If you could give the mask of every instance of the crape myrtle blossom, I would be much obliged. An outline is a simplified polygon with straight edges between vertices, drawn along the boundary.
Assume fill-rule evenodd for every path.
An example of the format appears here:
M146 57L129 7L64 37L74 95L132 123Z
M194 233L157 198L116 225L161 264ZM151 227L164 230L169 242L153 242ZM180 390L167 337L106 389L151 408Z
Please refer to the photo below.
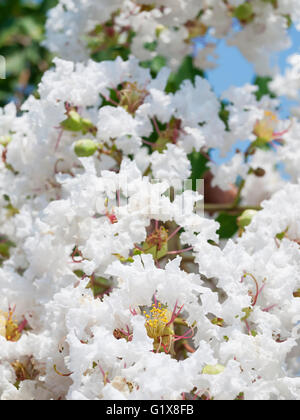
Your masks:
M289 66L285 70L285 75L277 74L274 78L269 84L270 88L279 96L286 96L290 99L295 101L299 101L300 77L300 55L297 53L292 55L287 58L287 62ZM294 115L299 116L299 107L294 106L291 111Z
M294 116L293 123L288 133L284 136L285 140L285 147L281 150L278 151L280 160L284 163L286 170L292 180L296 182L298 178L298 171L299 153L298 140L299 120L298 122L299 114L299 105L300 73L299 60L300 56L298 53L292 55L287 58L288 66L285 70L285 74L277 74L269 84L270 88L274 92L279 96L286 97L292 101L291 112Z
M2 337L1 357L5 372L2 398L58 398L64 396L70 399L109 399L178 398L195 388L210 399L233 399L243 392L245 398L269 398L273 397L296 398L300 383L281 368L283 362L292 363L288 357L296 343L299 314L299 300L294 294L299 288L299 254L296 231L276 243L276 232L288 224L292 229L296 220L293 211L288 218L278 208L279 225L260 248L253 252L254 235L265 225L264 218L271 217L283 197L275 196L257 216L238 243L230 242L223 251L212 245L206 247L203 232L200 240L195 238L196 258L201 273L217 278L217 288L222 288L226 294L225 302L220 302L217 293L206 287L198 274L189 274L180 269L181 256L169 262L164 269L157 268L151 254L137 255L127 265L115 259L104 271L104 275L115 280L115 288L101 299L94 299L86 277L80 281L72 271L72 258L57 252L53 267L46 267L46 273L39 272L34 258L37 244L32 243L31 256L28 255L28 268L21 277L6 264L2 269L1 284L4 295L3 309L9 300L16 301L15 324L20 325L24 316L30 327L20 332L21 336L16 343ZM169 309L170 313L175 312L189 330L194 330L193 351L187 359L176 361L168 351L153 352L153 339L147 332L143 310L152 306ZM49 210L45 209L45 215L39 223L53 232L60 226ZM50 251L45 245L45 232L39 234L40 259ZM64 242L66 247L70 236L62 233L54 235L58 242ZM66 199L72 209L72 186L66 185ZM289 186L283 194L296 194L298 186ZM23 371L24 376L18 389L13 385ZM212 266L208 261L216 257L221 264ZM168 327L173 340L178 336ZM60 201L53 201L52 206L60 207ZM178 376L184 373L183 380L178 382ZM170 318L160 320L167 325ZM86 255L84 246L81 254ZM2 318L7 318L3 311Z
M155 78L132 56L127 60L77 63L56 59L53 68L45 73L36 96L25 101L20 116L12 104L0 111L1 184L0 291L0 399L67 399L71 400L126 399L299 399L299 309L300 301L299 244L300 239L298 210L300 198L297 169L291 156L292 185L279 178L276 166L281 159L287 162L296 137L297 121L280 120L277 114L278 101L264 97L258 100L252 85L229 89L222 97L222 105L207 81L199 76L183 82L174 94L166 90L170 69L162 68ZM220 241L220 224L213 218L217 208L205 207L206 214L199 213L197 206L204 197L191 189L180 190L181 184L194 175L191 154L206 158L214 184L225 190L234 184L239 188L234 204L229 203L229 211L239 211L239 233L227 242ZM209 153L215 148L225 157L237 140L248 142L247 149L237 152L226 165L216 165ZM250 203L255 209L245 224L240 209ZM76 14L82 4L69 1L64 4ZM105 22L119 2L109 2ZM254 194L255 185L265 182L269 184ZM100 2L97 9L88 9L91 14L107 3ZM152 11L149 1L143 12ZM242 2L231 2L233 8Z
M218 116L219 104L215 96L204 79L197 78L194 87L191 82L186 82L175 95L165 93L164 89L169 73L166 69L162 69L156 79L152 79L149 70L139 67L137 60L132 57L127 63L118 58L115 62L95 63L91 61L86 65L56 60L56 68L46 73L39 88L40 99L30 98L23 106L23 116L12 122L11 129L1 137L5 153L5 163L18 173L16 185L17 191L8 191L11 201L17 209L28 195L46 196L50 199L59 197L59 186L55 178L57 172L75 174L81 170L77 155L73 150L77 140L88 139L94 142L95 159L98 169L110 169L126 155L137 155L137 160L145 170L150 163L156 172L160 173L159 166L172 155L181 157L182 167L173 167L172 177L184 179L189 177L190 168L184 152L190 153L193 149L219 147L226 153L227 147L223 140L228 137L225 132L225 125ZM142 144L158 151L151 156L141 149ZM187 108L182 105L187 94L190 98L189 106L193 113L187 112ZM163 100L165 107L158 107L157 102ZM8 115L0 118L7 124ZM20 129L14 130L13 124L19 125ZM20 148L24 148L24 153L19 154ZM201 102L195 102L200 94ZM172 143L178 146L182 151L178 150ZM151 136L157 141L154 145ZM111 98L114 94L118 98Z
M154 57L165 57L172 68L178 67L185 56L194 52L193 39L198 38L203 44L195 58L195 63L202 69L214 67L216 60L212 61L210 56L214 55L216 43L211 41L211 34L216 40L226 38L229 45L238 47L247 60L254 64L256 72L263 75L270 74L270 56L290 46L288 29L292 21L299 28L300 16L297 0L287 0L283 1L269 0L232 1L228 0L162 0L144 1L122 0L60 0L57 6L50 11L46 26L47 35L45 45L53 52L64 58L76 61L84 61L92 55L97 56L107 50L114 54L113 46L118 45L125 55L128 49L141 60L148 60Z
M78 140L89 139L98 169L112 169L115 164L119 165L124 155L134 156L140 168L145 172L151 164L155 177L165 176L167 170L169 178L174 177L184 180L189 177L191 167L185 155L194 151L207 150L217 147L222 155L226 155L237 140L264 138L265 143L272 142L272 137L268 130L268 117L264 119L264 112L272 113L278 102L263 98L258 102L254 95L254 87L248 86L232 89L224 94L224 99L229 102L227 109L229 116L226 127L219 115L220 104L206 80L196 76L195 85L186 80L175 94L164 92L169 74L167 69L162 69L156 79L152 79L149 70L140 67L136 59L132 58L128 61L117 60L99 63L77 64L60 60L55 60L56 68L46 73L39 88L40 99L30 98L23 106L23 117L16 119L16 123L23 126L18 130L10 129L10 135L15 141L4 143L6 161L18 175L17 180L18 190L15 194L11 190L9 195L15 207L20 207L17 202L34 193L40 196L46 194L48 198L57 198L59 194L59 186L55 178L56 173L63 172L75 175L80 169L77 155L88 153L80 151L76 154L72 150ZM164 163L172 157L179 165L170 163L168 168ZM254 127L261 119L263 127ZM19 155L20 146L25 148L24 153ZM242 173L248 168L246 161ZM28 165L30 159L37 163ZM231 172L231 182L235 172ZM148 148L154 152L151 156ZM272 126L273 132L277 128Z

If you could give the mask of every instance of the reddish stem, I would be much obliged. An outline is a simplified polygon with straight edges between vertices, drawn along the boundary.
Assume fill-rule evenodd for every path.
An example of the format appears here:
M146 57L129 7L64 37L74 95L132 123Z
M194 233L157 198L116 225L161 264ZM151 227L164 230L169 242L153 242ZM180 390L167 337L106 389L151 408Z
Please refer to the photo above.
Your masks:
M180 231L181 227L182 226L178 226L175 230L175 232L174 230L170 236L169 235L167 241L169 241L171 239Z
M278 305L276 304L274 304L264 309L261 310L264 312L268 312L272 309Z
M178 306L177 300L176 302L171 316L171 317L170 321L165 325L167 326L173 323L175 319L179 316L180 312L181 312L184 305L181 306L177 312L176 311L176 310Z
M251 334L252 336L251 331L249 324L247 320L245 320L246 327L248 331L248 333L250 336Z
M55 151L57 151L62 137L64 130L65 129L61 128L59 133L55 147Z
M28 322L24 317L24 319L18 327L18 332L21 333L25 328L28 323Z
M113 105L118 107L119 105L118 103L110 98L103 94L102 95L106 101L112 104Z
M161 136L161 132L158 126L158 124L155 117L152 117L152 121L154 125L156 131L159 136Z
M194 247L188 247L190 248L180 249L182 250L170 251L166 254L169 255L181 253L187 252L194 249L192 248Z
M144 139L142 139L142 141L143 143L148 145L152 147L155 147L155 143L154 145L153 143L148 141Z
M193 337L194 335L194 331L191 327L191 329L185 332L182 336L174 335L175 339L174 341L177 341L183 339L189 339ZM186 335L190 332L191 332L191 335L189 336Z
M186 349L188 352L193 353L196 351L189 345L190 344L184 343L183 345Z

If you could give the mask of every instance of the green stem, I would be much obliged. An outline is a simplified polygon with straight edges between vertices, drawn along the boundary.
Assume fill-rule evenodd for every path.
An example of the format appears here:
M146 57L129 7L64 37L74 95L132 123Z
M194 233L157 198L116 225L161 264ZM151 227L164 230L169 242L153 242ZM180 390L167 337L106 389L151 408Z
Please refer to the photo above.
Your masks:
M182 319L177 317L174 321L174 324L176 324L180 325L185 326L187 327L188 325L186 321Z
M220 212L224 211L230 213L235 213L239 214L248 209L260 211L262 207L258 206L233 206L233 204L205 204L204 206L204 210L211 213Z
M240 201L242 191L245 185L246 181L243 179L240 184L238 190L237 194L233 203L232 204L232 208L236 208L238 205Z

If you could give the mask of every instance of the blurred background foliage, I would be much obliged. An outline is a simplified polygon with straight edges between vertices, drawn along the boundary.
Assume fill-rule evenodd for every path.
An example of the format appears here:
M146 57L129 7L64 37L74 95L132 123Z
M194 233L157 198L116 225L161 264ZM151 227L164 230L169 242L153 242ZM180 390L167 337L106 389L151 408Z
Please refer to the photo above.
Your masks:
M43 39L47 10L57 5L57 0L0 0L0 55L4 56L6 60L6 80L0 80L0 107L12 100L19 106L24 99L35 90L41 78L43 72L49 67L52 58L50 53L44 48L40 44Z
M0 80L0 106L4 105L13 99L19 106L27 96L35 91L43 73L51 66L52 55L40 45L44 37L45 25L48 10L57 4L59 0L0 0L0 55L4 56L6 60L6 71L7 75L6 80ZM193 66L193 61L191 57L186 57L183 61L178 71L171 76L167 87L167 91L174 92L178 89L183 80L188 79L193 80L197 74L205 77L204 73ZM97 61L108 59L114 59L116 55L121 55L125 60L130 52L125 49L115 51L108 48L103 52L91 55ZM153 76L165 65L165 61L163 57L157 57L152 60L143 62L142 65L150 68ZM268 93L267 82L266 78L258 78L255 82L259 87L259 95Z
M16 102L18 106L32 93L36 90L43 73L51 66L52 55L40 45L44 37L45 25L48 10L57 4L59 0L0 0L0 53L6 60L6 79L0 81L0 107L12 100ZM193 61L191 57L187 57L177 72L171 76L168 86L168 91L173 92L177 90L184 79L193 79L198 74L204 76L203 72L196 69L193 65ZM117 55L121 55L125 60L129 54L129 49L115 50L108 49L92 56L96 61L100 61L108 59L114 59ZM165 65L165 60L161 57L157 57L152 60L147 62L143 62L142 65L150 68L153 76Z

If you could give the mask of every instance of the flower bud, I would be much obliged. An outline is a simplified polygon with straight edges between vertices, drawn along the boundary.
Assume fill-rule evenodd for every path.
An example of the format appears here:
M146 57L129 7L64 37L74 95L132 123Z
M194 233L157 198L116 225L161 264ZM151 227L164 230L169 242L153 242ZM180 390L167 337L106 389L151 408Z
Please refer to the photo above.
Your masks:
M225 368L224 366L220 364L215 364L217 365L207 365L203 368L202 373L203 374L216 375L221 373L224 372Z
M300 298L300 289L297 290L297 291L293 293L293 296L297 298Z
M68 113L68 118L61 123L61 127L66 130L69 131L77 132L82 130L82 119L81 117L76 111L72 110Z
M262 177L264 176L266 172L263 168L259 167L254 170L253 171L254 175L258 177Z
M2 135L4 136L0 136L0 145L1 145L5 147L11 142L11 137L8 135Z
M83 134L92 133L94 135L96 135L97 131L97 127L88 119L84 118L81 119L82 130Z
M87 139L81 139L76 142L74 148L75 154L79 157L87 157L91 156L95 153L97 149L97 145L93 140Z
M256 210L246 209L237 220L238 225L240 228L244 228L250 224L254 215L257 213L257 210Z
M241 21L244 22L249 22L253 16L253 9L251 4L249 3L244 3L237 7L234 11L234 17L235 17Z

